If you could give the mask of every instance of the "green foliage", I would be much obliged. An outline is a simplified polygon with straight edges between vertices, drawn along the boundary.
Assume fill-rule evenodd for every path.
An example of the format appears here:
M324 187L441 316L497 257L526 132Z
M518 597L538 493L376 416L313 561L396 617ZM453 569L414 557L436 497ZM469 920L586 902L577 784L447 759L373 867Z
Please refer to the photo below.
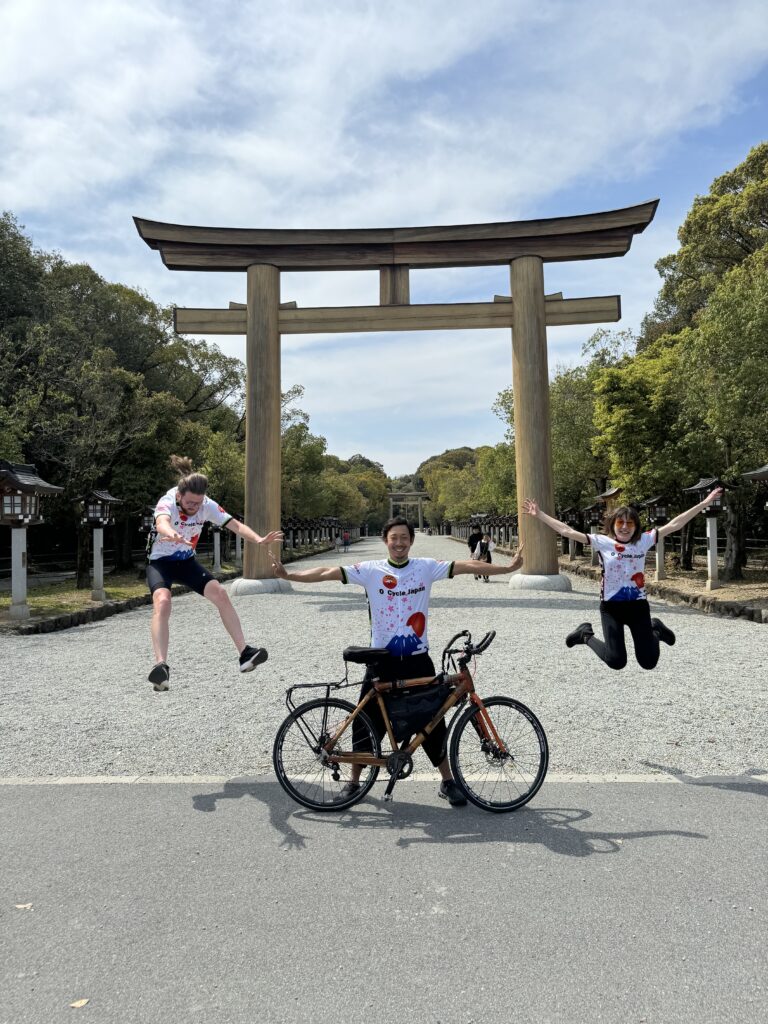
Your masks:
M681 353L690 375L685 406L698 411L711 434L717 451L716 472L732 475L747 471L765 462L768 443L768 245L729 271L715 290L695 329L686 332L680 341Z
M33 250L31 241L23 235L21 227L8 211L0 215L0 341L3 332L14 333L28 321L38 316L42 302L42 290L45 271L45 260L43 255Z
M675 333L693 324L696 316L725 275L745 259L768 244L768 142L763 142L752 149L743 163L715 180L706 196L698 196L678 233L680 250L658 261L656 266L664 281L653 311L644 321L641 348L664 333Z

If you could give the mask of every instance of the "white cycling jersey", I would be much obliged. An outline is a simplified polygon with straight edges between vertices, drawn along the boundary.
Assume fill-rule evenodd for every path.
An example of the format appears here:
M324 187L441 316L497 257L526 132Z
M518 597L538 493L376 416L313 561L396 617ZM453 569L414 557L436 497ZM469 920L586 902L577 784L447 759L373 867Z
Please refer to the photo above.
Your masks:
M156 536L149 555L150 561L160 558L185 559L193 557L204 523L209 522L222 526L234 518L212 499L206 495L197 512L191 515L184 512L178 502L178 489L174 487L161 497L154 510L155 521L161 515L169 516L172 528L187 540L191 541L192 546Z
M343 583L355 583L365 588L369 603L371 622L371 646L385 647L395 656L407 656L428 652L427 622L430 590L433 582L452 576L454 563L426 558L411 558L403 565L399 566L386 559L359 563L341 568Z

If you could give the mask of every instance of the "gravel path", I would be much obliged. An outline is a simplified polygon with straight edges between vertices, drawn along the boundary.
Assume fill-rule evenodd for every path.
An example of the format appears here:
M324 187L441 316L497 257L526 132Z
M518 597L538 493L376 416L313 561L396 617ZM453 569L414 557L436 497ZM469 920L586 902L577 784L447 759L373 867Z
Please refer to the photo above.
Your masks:
M62 632L30 636L0 635L0 662L3 666L0 705L0 778L78 776L254 775L271 771L271 746L276 730L286 713L282 696L290 683L339 679L343 674L342 647L369 642L367 605L361 588L331 584L293 585L293 592L234 598L249 641L269 647L270 660L252 674L240 675L235 653L211 605L193 594L175 598L171 627L171 691L156 695L145 679L151 664L148 607ZM633 662L622 672L612 672L586 648L565 649L564 635L582 620L598 621L596 584L576 578L573 593L511 591L504 576L483 584L465 576L434 585L429 628L434 658L454 633L467 627L475 637L496 628L497 640L478 661L477 687L482 696L497 693L518 696L538 713L550 739L552 773L645 774L653 772L725 775L768 771L768 716L766 712L767 629L745 621L710 616L654 601L651 606L678 634L675 648L663 647L659 667L646 673ZM466 548L446 538L418 536L413 555L464 558ZM354 546L351 555L325 554L310 561L332 564L383 556L383 544L373 537ZM418 757L417 771L429 770L427 759Z

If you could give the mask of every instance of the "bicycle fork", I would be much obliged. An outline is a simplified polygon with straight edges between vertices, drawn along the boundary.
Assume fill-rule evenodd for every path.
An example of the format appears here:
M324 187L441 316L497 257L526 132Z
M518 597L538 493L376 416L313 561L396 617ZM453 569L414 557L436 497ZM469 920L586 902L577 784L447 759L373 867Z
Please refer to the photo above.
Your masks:
M478 709L478 713L471 719L471 723L481 741L490 743L496 746L500 754L505 755L509 753L495 726L491 717L482 701L476 694L472 692L470 699Z

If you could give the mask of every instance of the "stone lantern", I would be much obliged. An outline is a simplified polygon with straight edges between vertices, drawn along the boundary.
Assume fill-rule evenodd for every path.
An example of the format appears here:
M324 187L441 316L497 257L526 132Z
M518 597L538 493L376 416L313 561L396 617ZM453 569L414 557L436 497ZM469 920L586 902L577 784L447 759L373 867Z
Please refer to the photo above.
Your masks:
M561 519L570 527L575 530L581 530L581 516L579 510L575 507L570 507L563 510L561 514ZM576 541L569 538L563 538L563 543L568 545L568 549L569 561L574 561L576 557Z
M585 524L585 533L595 532L600 526L604 517L605 508L601 501L597 500L596 502L582 510ZM599 564L598 552L590 545L591 551L591 565L595 566Z
M668 522L668 507L664 498L660 494L640 504L646 509L647 518L650 524L658 528ZM666 578L665 566L664 537L658 537L656 547L656 581Z
M30 614L27 602L27 549L26 528L43 522L40 506L40 496L62 493L64 488L49 484L38 477L35 465L11 463L0 459L0 525L11 526L12 568L12 592L9 616L15 619L27 619Z
M123 501L111 495L105 490L95 490L77 500L82 506L81 523L88 525L93 529L92 547L93 551L93 574L91 598L94 601L107 601L103 583L103 527L114 522L111 516L111 506Z
M741 474L742 478L755 483L768 482L768 463L761 468ZM765 511L768 511L768 502L767 500L764 506Z
M705 586L708 591L720 588L717 555L717 516L724 508L724 495L720 494L706 509L702 510L702 514L706 516L707 526L707 568L708 578ZM696 494L699 501L703 500L714 488L725 486L717 477L711 478L702 478L690 487L683 489L684 493Z
M221 562L221 538L222 526L211 522L210 526L213 537L213 563L212 567L214 573L221 573L222 569Z

